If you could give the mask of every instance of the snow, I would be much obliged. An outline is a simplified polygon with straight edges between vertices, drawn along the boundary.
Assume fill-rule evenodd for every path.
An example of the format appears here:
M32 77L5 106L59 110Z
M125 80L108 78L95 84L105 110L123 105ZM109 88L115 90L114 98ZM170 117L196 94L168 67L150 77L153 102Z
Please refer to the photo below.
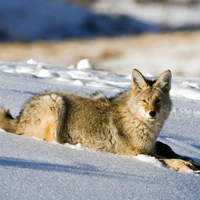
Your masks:
M88 60L90 59L82 59L84 60L80 60L77 64L77 69L93 69L93 68L90 61Z
M132 16L143 21L148 22L155 24L163 25L172 29L187 27L191 27L194 26L199 27L200 21L200 5L198 1L190 4L183 3L182 5L172 1L170 2L158 2L160 1L154 2L152 1L148 3L137 3L140 1L120 0L99 0L94 3L93 8L97 11L101 13L108 13L116 15L117 14Z
M38 139L15 135L0 130L0 193L1 199L102 199L198 199L200 194L199 186L200 182L200 176L190 171L186 173L174 171L165 167L154 158L145 155L141 155L134 157L121 156L108 153L103 153L88 149L82 148L80 144L74 146L67 144L63 145L54 143L49 143ZM91 67L87 68L89 60L82 61L82 68L76 69L72 66L68 68L62 68L39 63L33 60L22 63L0 62L0 104L10 109L13 116L17 116L23 104L36 93L48 90L58 90L72 92L84 95L100 90L108 96L112 96L122 91L130 88L130 75L122 75L106 72L94 71ZM200 110L200 78L186 77L188 78L176 77L172 79L172 87L171 96L173 103L173 109L160 134L159 140L171 146L176 153L193 158L196 162L200 163L200 145L199 132Z

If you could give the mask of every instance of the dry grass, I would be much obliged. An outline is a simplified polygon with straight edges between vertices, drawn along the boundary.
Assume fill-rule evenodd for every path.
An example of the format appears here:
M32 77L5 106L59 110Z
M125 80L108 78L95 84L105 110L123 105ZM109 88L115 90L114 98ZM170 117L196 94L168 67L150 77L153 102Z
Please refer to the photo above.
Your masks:
M51 42L39 41L32 43L25 44L21 43L7 44L0 44L0 60L16 62L22 62L32 58L39 62L66 67L72 64L76 64L80 59L89 58L94 66L95 69L100 70L114 71L118 73L129 73L133 68L137 68L144 72L159 74L163 69L172 68L175 75L187 75L193 68L198 69L198 74L195 70L196 75L200 75L200 32L185 32L183 33L153 34L149 34L138 36L111 38L102 38L87 40L70 40L59 42ZM188 64L188 70L184 70L186 69Z
M59 42L51 42L39 41L32 43L12 43L0 44L0 60L4 60L8 61L17 62L25 61L31 58L35 59L39 62L44 62L49 64L62 66L66 67L72 64L76 63L81 59L86 58L90 58L92 61L97 62L100 60L114 58L120 56L123 52L119 48L117 43L121 39L112 39L100 38L102 39L82 40L70 40Z

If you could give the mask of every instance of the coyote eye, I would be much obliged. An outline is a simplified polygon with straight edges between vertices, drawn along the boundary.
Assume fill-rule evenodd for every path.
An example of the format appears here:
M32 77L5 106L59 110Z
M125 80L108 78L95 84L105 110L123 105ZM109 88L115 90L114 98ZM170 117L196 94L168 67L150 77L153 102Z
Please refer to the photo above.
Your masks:
M146 103L148 102L144 99L141 100L145 103Z
M158 99L154 102L157 103L158 103L162 100L160 99Z

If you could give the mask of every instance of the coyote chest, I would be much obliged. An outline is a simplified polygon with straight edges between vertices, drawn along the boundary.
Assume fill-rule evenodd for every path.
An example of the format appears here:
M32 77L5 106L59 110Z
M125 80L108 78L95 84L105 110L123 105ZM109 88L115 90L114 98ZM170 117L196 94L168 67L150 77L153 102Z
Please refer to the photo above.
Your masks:
M148 124L140 124L142 125L138 126L137 133L135 135L135 141L133 142L137 144L137 148L141 150L140 154L145 154L149 155L153 151L156 140L162 127L157 124L152 124L154 125ZM137 142L134 142L136 141L137 139Z

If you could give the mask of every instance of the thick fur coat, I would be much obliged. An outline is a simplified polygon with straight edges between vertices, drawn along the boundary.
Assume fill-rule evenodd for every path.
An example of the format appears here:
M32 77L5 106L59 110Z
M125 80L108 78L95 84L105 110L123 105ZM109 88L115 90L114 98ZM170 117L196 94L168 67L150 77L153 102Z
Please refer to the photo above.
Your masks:
M36 95L24 105L22 110L17 118L13 119L9 112L2 107L0 109L0 128L10 132L31 137L39 138L48 141L54 141L60 143L66 143L75 144L80 143L82 146L100 151L130 156L135 156L139 154L153 154L155 143L163 125L168 116L171 109L171 103L169 93L171 86L171 71L166 71L160 75L158 79L154 81L146 80L139 71L133 70L132 74L131 89L120 94L112 98L107 98L101 93L97 93L91 96L85 97L69 93L51 92L47 92L43 94Z

